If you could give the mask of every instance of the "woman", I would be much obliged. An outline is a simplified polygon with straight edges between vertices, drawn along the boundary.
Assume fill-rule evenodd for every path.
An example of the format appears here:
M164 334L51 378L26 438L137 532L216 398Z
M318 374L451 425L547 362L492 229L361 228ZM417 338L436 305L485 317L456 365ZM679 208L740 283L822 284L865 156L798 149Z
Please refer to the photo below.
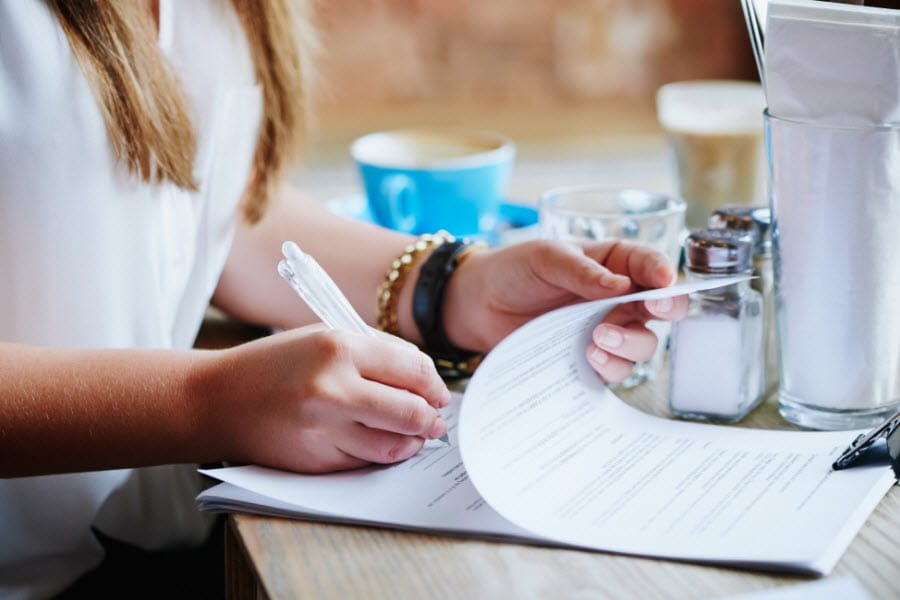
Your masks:
M193 467L140 467L229 460L307 472L322 472L403 460L446 429L438 411L450 397L430 358L408 342L423 343L411 308L415 281L437 246L415 253L412 268L380 316L399 336L365 336L300 326L317 322L274 272L282 240L296 240L325 266L368 322L376 323L374 292L410 237L338 218L300 196L279 178L299 147L305 53L303 24L288 0L103 2L23 0L0 5L0 381L0 595L45 596L60 591L103 559L95 533L151 549L201 541L206 531L193 508ZM636 287L668 286L675 274L660 254L625 244L571 245L533 242L501 250L470 252L446 284L438 327L455 350L486 352L511 330L544 311L571 302L620 294ZM625 378L634 361L649 358L657 339L643 326L647 317L672 318L684 313L685 299L627 306L598 328L587 359L607 382ZM190 350L209 301L237 318L287 331L222 352Z

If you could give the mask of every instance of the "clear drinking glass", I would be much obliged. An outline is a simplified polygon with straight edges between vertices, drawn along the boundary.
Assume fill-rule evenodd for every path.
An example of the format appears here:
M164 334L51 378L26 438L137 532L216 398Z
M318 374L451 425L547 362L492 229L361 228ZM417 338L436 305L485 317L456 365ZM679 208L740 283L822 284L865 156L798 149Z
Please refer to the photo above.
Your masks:
M625 239L644 244L664 253L674 264L678 264L681 240L684 228L685 202L680 198L642 189L614 187L594 184L549 189L541 196L539 210L540 237L567 241ZM661 367L670 328L669 323L653 321L648 324L660 340L655 354L650 360L636 364L631 376L619 385L623 387L632 387L654 377Z
M900 408L900 174L900 125L866 126L829 126L786 119L766 114L766 124L773 249L777 336L779 349L779 408L784 417L795 424L816 429L845 429L871 427Z

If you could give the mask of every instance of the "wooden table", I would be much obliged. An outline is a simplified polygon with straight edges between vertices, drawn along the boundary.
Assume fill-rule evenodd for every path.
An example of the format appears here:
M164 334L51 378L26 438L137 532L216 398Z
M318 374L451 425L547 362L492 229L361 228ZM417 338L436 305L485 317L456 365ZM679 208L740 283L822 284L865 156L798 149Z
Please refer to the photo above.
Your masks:
M808 577L757 572L595 552L571 550L420 534L357 526L313 523L247 515L232 515L226 536L227 588L232 598L268 597L274 599L308 597L361 598L504 598L508 597L673 598L711 598L809 581ZM873 598L900 598L900 489L893 487L858 534L830 577L855 575ZM656 380L618 393L625 401L648 412L665 416L666 369ZM743 425L765 428L787 428L772 399L753 412Z
M356 526L314 523L245 515L230 516L226 541L228 596L236 598L426 598L588 597L593 598L711 598L809 581L801 576L756 572L619 555L447 537ZM638 107L621 111L572 108L551 119L540 115L486 116L480 112L465 116L470 126L498 129L518 140L520 150L510 190L511 198L535 203L541 191L555 186L589 182L630 185L671 192L674 184L664 142L651 109ZM856 575L873 598L900 598L900 491L894 486L877 508L830 576ZM353 167L345 157L348 141L365 131L399 124L366 116L340 130L331 141L311 150L306 174L296 176L313 196L325 200L359 192ZM656 380L619 393L626 402L654 414L666 414L667 369ZM771 399L744 421L748 427L787 428ZM402 125L442 122L434 114L404 115ZM247 332L236 330L236 338Z

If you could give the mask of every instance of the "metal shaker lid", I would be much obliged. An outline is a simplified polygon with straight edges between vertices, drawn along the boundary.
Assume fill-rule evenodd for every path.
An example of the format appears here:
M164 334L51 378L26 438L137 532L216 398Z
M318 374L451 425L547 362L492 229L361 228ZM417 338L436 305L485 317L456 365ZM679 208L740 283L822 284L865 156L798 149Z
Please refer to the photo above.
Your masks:
M721 228L710 228L691 231L685 242L685 254L686 266L691 272L707 274L736 274L752 271L751 259L752 255L752 242L744 232Z
M710 228L722 228L740 232L749 237L753 246L754 254L765 254L769 252L768 232L770 225L770 213L768 207L757 207L742 205L726 205L716 210L711 216L708 223Z

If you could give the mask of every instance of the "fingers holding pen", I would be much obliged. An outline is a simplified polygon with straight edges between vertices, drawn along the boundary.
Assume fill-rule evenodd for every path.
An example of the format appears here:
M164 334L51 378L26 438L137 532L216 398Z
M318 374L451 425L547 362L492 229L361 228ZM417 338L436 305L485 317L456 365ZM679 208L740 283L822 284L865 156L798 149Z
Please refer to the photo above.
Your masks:
M425 439L440 437L447 429L438 409L449 403L450 396L429 358L407 343L392 338L316 328L303 328L273 335L230 349L211 353L198 372L198 384L206 388L202 395L218 401L198 407L220 425L208 443L219 448L213 454L234 460L305 472L320 472L357 467L370 462L386 463L407 458L419 450Z
M431 360L413 345L385 336L378 337L355 341L352 349L353 361L361 377L346 385L344 398L338 400L345 427L334 445L352 459L382 464L388 464L407 459L418 452L426 439L435 439L445 434L447 425L437 409L450 403L450 393L437 373Z
M338 355L348 351L357 376L349 374L342 379L341 394L333 394L329 401L337 405L346 418L373 429L422 438L437 438L447 429L437 409L449 404L451 399L449 391L437 372L430 358L413 345L390 336L364 336L339 332L329 332L335 343L334 353Z
M409 436L432 439L440 437L446 430L446 424L437 409L427 403L424 398L407 390L396 388L376 382L361 381L357 390L352 390L350 396L352 400L345 403L343 408L347 417L369 428Z
M451 402L451 395L446 385L439 375L431 358L418 349L414 344L386 334L381 334L374 337L361 339L354 345L353 360L361 376L366 379L411 392L421 397L434 408L443 408Z
M422 447L425 440L420 437L405 435L368 427L357 423L352 425L345 436L337 443L337 447L347 455L348 460L353 461L359 460L366 463L389 464L401 461L414 456Z
M446 432L447 425L437 409L429 404L424 398L408 390L368 380L359 380L347 389L344 396L328 403L338 408L336 421L339 428L333 439L334 446L345 454L348 462L362 461L369 463L388 464L404 460L416 454L422 447L426 439L437 439Z

